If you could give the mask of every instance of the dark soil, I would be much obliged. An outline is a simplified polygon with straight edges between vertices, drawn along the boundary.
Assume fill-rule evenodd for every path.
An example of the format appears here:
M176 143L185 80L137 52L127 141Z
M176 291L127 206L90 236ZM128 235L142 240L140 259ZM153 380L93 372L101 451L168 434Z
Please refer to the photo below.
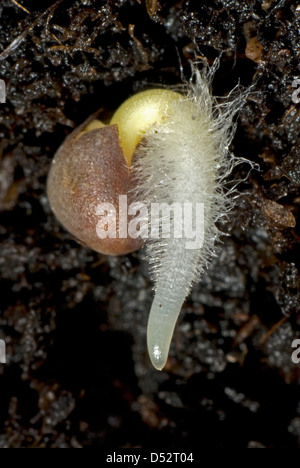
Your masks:
M7 104L0 104L0 257L1 296L0 337L7 343L7 365L0 365L0 447L96 447L101 448L140 447L167 450L209 447L300 447L300 366L291 361L293 339L299 338L300 236L298 217L300 205L300 156L299 147L300 105L292 101L294 79L299 78L300 29L300 7L298 1L172 0L57 0L0 0L0 77L7 85ZM150 85L177 84L190 74L190 60L207 58L209 65L221 54L221 64L214 79L213 92L223 97L239 82L244 87L256 84L240 115L231 152L259 164L260 170L254 170L239 188L240 195L230 224L225 228L230 234L218 248L218 255L201 283L195 286L183 309L166 369L161 374L152 368L146 351L146 324L152 298L152 288L143 251L123 257L104 257L80 246L61 227L50 210L45 191L46 179L53 155L65 137L98 108L113 109L134 92ZM234 178L245 178L248 168L244 164L235 170Z

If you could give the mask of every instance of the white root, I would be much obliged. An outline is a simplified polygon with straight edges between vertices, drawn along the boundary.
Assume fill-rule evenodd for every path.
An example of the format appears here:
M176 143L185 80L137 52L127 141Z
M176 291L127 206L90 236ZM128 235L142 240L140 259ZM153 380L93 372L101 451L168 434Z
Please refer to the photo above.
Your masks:
M142 144L138 149L138 157L133 166L133 172L138 181L138 188L135 194L136 200L146 203L150 212L152 203L183 204L187 202L204 205L203 245L196 250L187 249L187 237L177 238L171 235L170 239L149 239L147 246L147 253L155 286L155 296L149 317L147 337L149 354L155 368L160 370L165 366L174 329L183 303L194 283L199 280L214 254L214 247L221 234L216 225L219 219L228 215L233 203L228 190L225 185L226 178L241 160L229 154L228 148L234 133L233 118L245 99L245 94L235 99L230 98L221 104L211 95L210 86L212 72L202 75L194 66L194 81L187 85L186 94L170 106L167 119L161 124L153 126L146 134ZM196 223L195 210L193 210L193 222Z

